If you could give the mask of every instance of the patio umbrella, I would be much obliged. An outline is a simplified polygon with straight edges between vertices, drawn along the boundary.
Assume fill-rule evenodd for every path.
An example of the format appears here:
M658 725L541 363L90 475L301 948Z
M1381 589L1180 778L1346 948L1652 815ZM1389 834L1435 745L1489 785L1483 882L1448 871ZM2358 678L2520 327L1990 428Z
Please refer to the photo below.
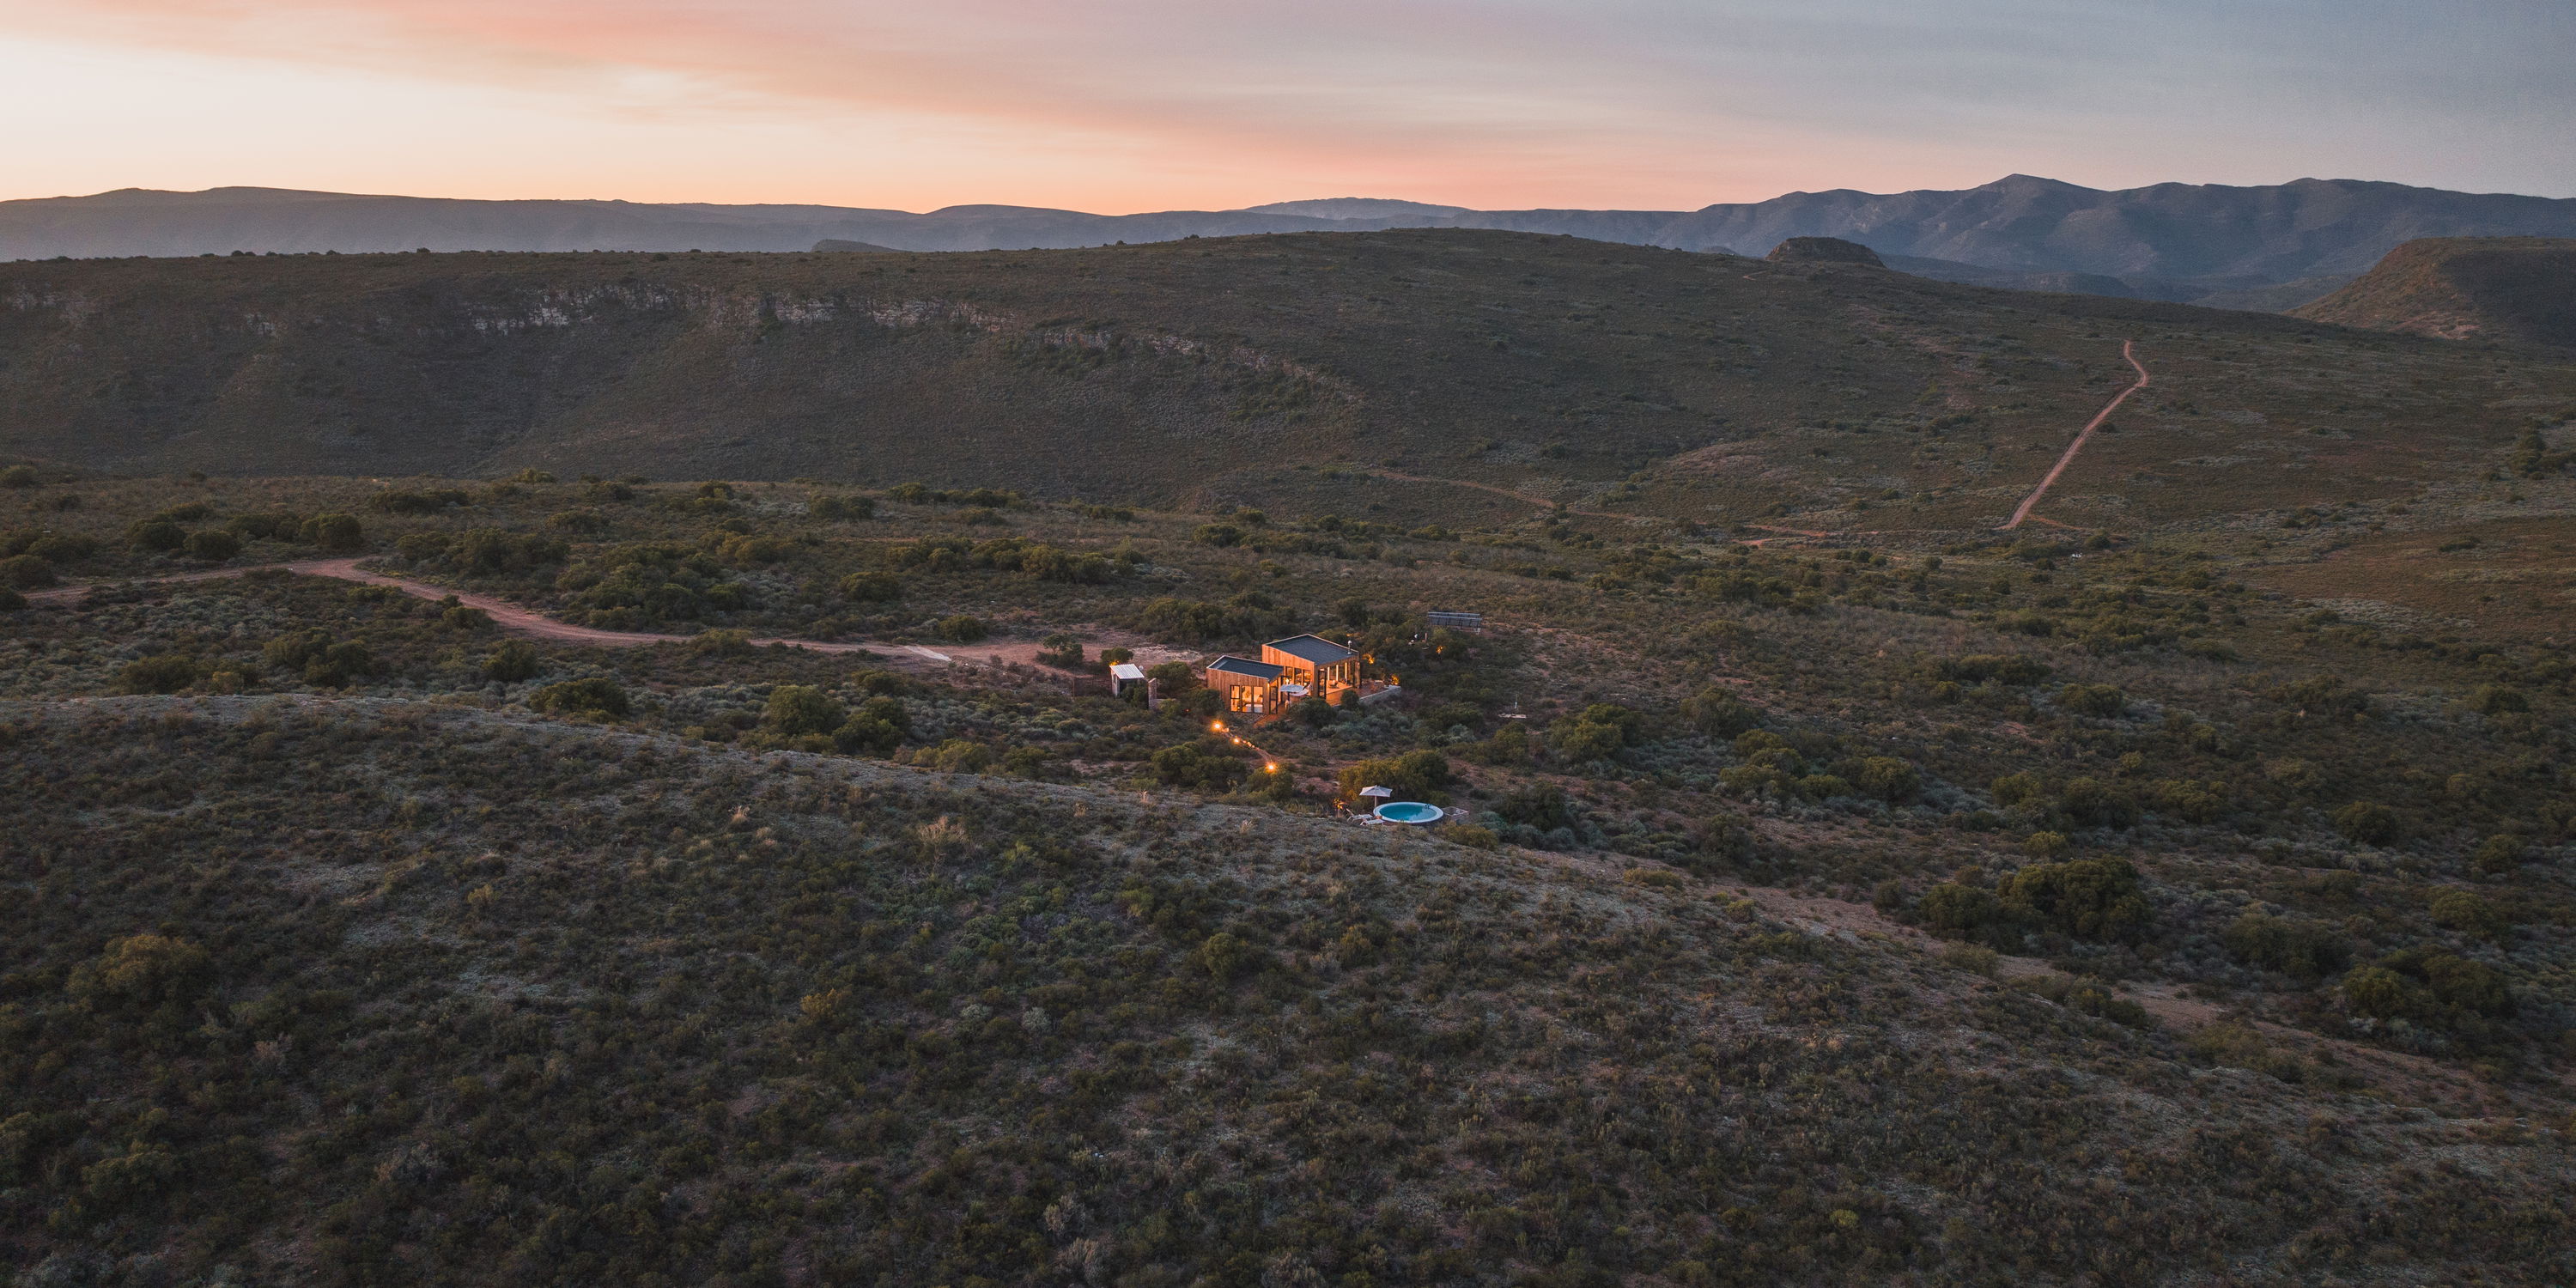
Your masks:
M1372 785L1364 788L1358 794L1363 797L1391 798L1395 793L1390 787Z

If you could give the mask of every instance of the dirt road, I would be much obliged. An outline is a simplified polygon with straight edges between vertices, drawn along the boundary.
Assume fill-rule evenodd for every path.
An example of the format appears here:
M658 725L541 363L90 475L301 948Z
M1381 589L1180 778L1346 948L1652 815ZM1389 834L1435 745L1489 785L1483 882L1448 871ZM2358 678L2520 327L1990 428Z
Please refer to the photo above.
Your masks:
M2000 530L2014 530L2029 518L2032 510L2073 461L2092 435L2126 399L2148 386L2151 376L2134 354L2134 341L2122 340L2122 355L2139 374L2136 382L2119 393L2084 427L2032 493L2022 501L2011 518Z
M366 571L354 557L238 567L139 579L154 584L214 580L273 570L388 587L425 600L438 601L453 597L459 604L485 611L499 628L521 635L565 644L619 648L688 642L693 636L599 629L562 622L497 598ZM779 637L758 637L748 640L755 647L778 645L828 654L867 654L901 669L930 670L953 664L1032 663L1041 646L1030 640L930 647L872 642L819 641ZM1121 643L1135 650L1139 664L1188 658L1194 655L1122 637L1087 643ZM70 603L89 592L91 585L78 585L28 594L30 603Z

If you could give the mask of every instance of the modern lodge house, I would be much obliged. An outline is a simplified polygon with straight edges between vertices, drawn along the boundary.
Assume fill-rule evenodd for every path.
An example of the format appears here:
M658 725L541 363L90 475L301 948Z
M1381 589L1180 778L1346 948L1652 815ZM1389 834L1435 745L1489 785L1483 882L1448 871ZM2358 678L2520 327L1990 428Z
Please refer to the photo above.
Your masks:
M1366 680L1362 671L1366 660L1356 651L1308 633L1264 644L1259 661L1224 654L1202 668L1206 686L1225 694L1229 712L1270 714L1297 700L1312 695L1339 702L1345 692L1357 690L1364 697L1390 686Z

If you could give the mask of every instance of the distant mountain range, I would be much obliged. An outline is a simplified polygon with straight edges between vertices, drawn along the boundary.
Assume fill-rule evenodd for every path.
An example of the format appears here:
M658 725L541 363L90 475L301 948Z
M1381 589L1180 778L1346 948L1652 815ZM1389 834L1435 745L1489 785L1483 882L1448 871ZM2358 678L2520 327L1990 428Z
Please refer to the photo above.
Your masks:
M0 202L0 259L428 250L807 251L829 241L909 252L1056 248L1266 233L1428 227L1503 229L1690 250L1729 250L1758 255L1790 237L1836 237L1869 246L1899 270L1961 283L2279 310L2327 295L2408 239L2465 236L2576 236L2576 199L2463 193L2378 182L2302 179L2285 185L2242 187L2170 183L2110 192L2018 174L1967 190L1872 194L1842 189L1684 211L1556 210L1489 211L1365 197L1294 201L1229 211L1171 211L1118 215L999 205L954 206L925 213L809 205L648 204L577 200L480 201L230 187L190 193L130 189L88 196Z

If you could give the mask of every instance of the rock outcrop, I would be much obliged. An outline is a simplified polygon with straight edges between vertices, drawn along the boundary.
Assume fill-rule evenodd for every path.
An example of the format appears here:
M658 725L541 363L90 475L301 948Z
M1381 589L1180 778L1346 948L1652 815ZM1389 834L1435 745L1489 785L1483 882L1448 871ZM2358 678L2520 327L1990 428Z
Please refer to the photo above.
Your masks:
M1876 253L1865 245L1834 237L1801 236L1789 238L1778 244L1765 258L1771 262L1856 264L1882 268L1886 266Z

